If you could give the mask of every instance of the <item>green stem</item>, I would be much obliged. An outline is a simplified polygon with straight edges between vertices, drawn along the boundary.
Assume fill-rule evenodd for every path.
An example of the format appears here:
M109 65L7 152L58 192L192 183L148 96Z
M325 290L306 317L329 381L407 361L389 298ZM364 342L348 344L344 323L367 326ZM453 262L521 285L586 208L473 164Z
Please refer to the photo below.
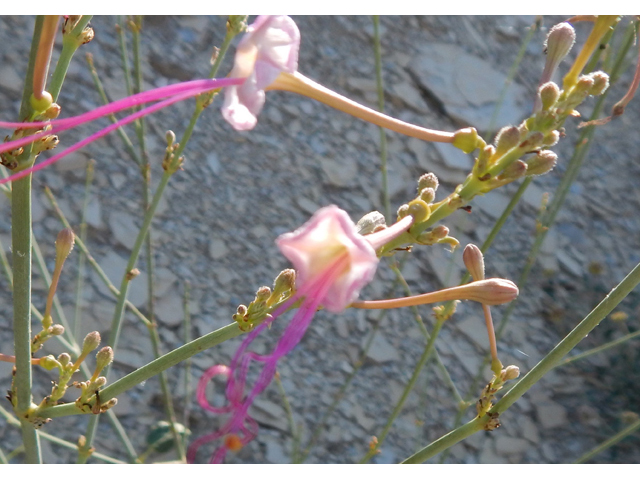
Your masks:
M640 429L640 418L618 433L588 452L583 455L572 463L579 464L584 463L589 460L593 457L612 446L618 443L626 437L630 435L636 431Z
M238 327L238 324L234 322L178 348L164 355L129 374L117 380L100 391L100 398L103 403L125 392L156 375L201 352L230 339L237 337L243 333ZM66 404L43 408L37 412L39 416L45 418L52 418L85 413L72 404Z
M373 15L374 39L374 51L376 75L376 81L378 101L378 108L380 112L384 112L384 91L382 71L381 46L379 28L379 15ZM390 201L388 187L387 152L387 143L386 132L384 128L379 127L380 139L380 152L382 183L383 201L385 216L387 222L392 223Z
M31 198L31 174L12 183L12 199L11 203L12 217L13 308L14 353L16 360L12 391L17 398L12 401L16 413L21 422L22 436L27 463L41 463L41 454L38 434L34 427L26 418L32 406L31 333L31 294L32 260L31 227L32 221ZM20 118L29 118L33 112L30 105L34 70L40 36L44 23L44 16L38 16L35 23L20 113ZM30 166L36 158L31 154L31 149L28 145L18 160L20 166Z
M477 418L465 425L454 430L416 453L402 463L422 463L437 454L483 428L490 420L489 416L503 413L520 398L547 373L558 365L562 359L604 319L640 282L640 264L638 264L565 338L530 371L507 392L494 406L489 413L481 418Z
M564 365L583 359L587 357L604 351L626 342L632 339L640 336L640 329L638 331L628 334L613 341L609 342L576 355L566 358L560 365L564 366Z
M49 92L52 96L54 101L57 100L67 73L71 61L75 53L79 47L77 37L88 24L92 17L91 15L83 15L71 32L63 36L63 46L57 63L49 85Z
M428 342L424 350L422 355L415 366L414 371L401 396L388 419L381 434L377 436L378 441L373 448L370 449L360 461L359 463L366 463L377 453L377 449L381 446L389 432L395 420L400 413L410 393L413 389L422 370L427 361L430 357L434 350L435 340L438 336L440 330L444 324L444 320L437 320Z
M73 326L74 328L73 336L77 342L81 341L80 340L81 311L83 302L82 298L85 276L85 270L86 256L81 250L78 256L78 274L77 278ZM80 232L78 236L83 243L86 239L86 229L87 231L86 214L90 199L90 190L93 179L95 160L90 160L87 165L86 174L84 197L81 214Z

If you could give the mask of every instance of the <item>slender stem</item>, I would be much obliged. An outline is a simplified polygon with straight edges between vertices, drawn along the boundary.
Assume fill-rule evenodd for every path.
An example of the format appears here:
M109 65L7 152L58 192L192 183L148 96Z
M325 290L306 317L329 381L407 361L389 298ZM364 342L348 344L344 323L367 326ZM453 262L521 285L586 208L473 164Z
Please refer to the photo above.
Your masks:
M80 237L76 237L75 244L81 251L86 256L87 260L107 287L116 298L120 295L120 291L113 285L104 271L89 251L85 244ZM45 187L45 192L54 210L58 216L62 224L67 228L71 228L70 224L59 207L51 191L48 187ZM146 325L150 325L150 322L128 299L125 303L128 309Z
M585 358L595 354L600 353L608 349L612 348L628 341L635 338L640 337L640 329L638 331L628 334L615 340L601 345L583 352L564 359L560 365L564 366L565 365Z
M435 341L445 321L438 319L435 324L429 340L423 352L414 369L413 373L400 398L388 419L382 432L377 437L378 442L364 456L359 463L366 463L377 453L377 449L381 446L389 432L395 420L400 413L410 393L413 389L424 366L434 351Z
M376 75L376 81L378 101L378 108L380 112L384 112L384 88L382 74L382 68L381 47L379 27L379 15L373 15L374 39L374 51ZM382 183L383 203L384 207L385 217L388 223L392 222L391 213L390 201L388 187L387 150L387 143L386 132L383 127L379 127L380 139L380 152Z
M188 420L191 409L191 398L192 394L191 375L191 358L189 358L185 361L184 370L184 399L185 397L182 423L185 427L189 424ZM191 340L191 319L189 301L190 303L190 282L185 279L184 286L184 319L183 323L184 327L184 344L188 344ZM188 435L184 435L184 445L187 449Z
M608 439L573 462L575 464L579 464L584 463L608 448L616 444L639 429L640 429L640 418L615 435Z
M42 431L39 432L40 437L52 443L74 451L78 448L77 444L74 444ZM14 416L0 405L0 413L6 420L8 425L19 427L21 423ZM116 464L123 464L126 463L95 451L92 456L107 463Z
M38 434L33 425L25 418L32 407L31 332L31 291L32 261L31 225L32 221L31 198L31 174L20 180L12 183L12 199L11 203L12 217L13 308L14 351L16 359L13 393L17 398L12 401L15 411L21 422L22 436L27 463L41 463L41 454ZM20 118L28 118L33 113L29 101L32 91L32 82L40 37L45 21L44 16L38 16L35 23L20 113ZM27 147L19 158L19 165L30 166L35 159L31 152L31 148Z
M404 135L431 142L452 143L454 139L454 133L427 129L393 118L359 104L330 90L298 73L291 74L283 72L266 90L280 90L289 91L303 95L326 104L331 107L344 112L368 122Z
M152 361L144 366L106 386L100 393L100 398L103 403L123 393L163 371L174 366L198 353L243 334L243 332L238 328L238 324L234 322L178 348ZM44 418L52 418L70 415L75 415L85 413L72 404L65 404L40 409L37 414Z
M276 372L274 378L284 406L287 417L287 419L291 433L293 446L292 451L291 458L296 459L299 446L299 432L296 426L293 416L293 411L285 390L281 380L279 372Z
M565 338L530 371L507 392L494 406L487 415L476 419L458 428L419 451L407 459L402 463L421 463L483 428L490 419L490 415L502 414L521 397L547 373L558 365L562 359L602 321L640 282L640 264L638 264Z
M71 32L63 35L63 46L57 63L49 85L49 92L52 96L54 101L57 100L67 73L71 61L80 44L78 42L77 37L84 29L88 24L92 17L91 15L83 15Z
M80 339L81 312L83 303L82 297L85 277L85 271L86 255L81 250L78 256L78 273L76 289L73 327L74 329L73 336L78 343ZM90 199L90 188L93 180L95 161L91 160L87 163L86 173L84 197L81 214L80 227L80 231L78 236L83 243L86 239L87 224L86 221L86 215Z

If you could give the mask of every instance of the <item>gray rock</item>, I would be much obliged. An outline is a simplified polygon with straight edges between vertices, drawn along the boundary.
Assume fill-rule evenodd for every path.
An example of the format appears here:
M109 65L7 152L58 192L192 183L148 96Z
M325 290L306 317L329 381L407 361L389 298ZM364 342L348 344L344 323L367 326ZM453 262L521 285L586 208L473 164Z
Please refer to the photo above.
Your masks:
M114 239L121 245L130 250L133 248L140 228L136 225L137 219L128 213L124 212L119 212L113 211L109 217L109 226Z
M506 76L497 70L494 65L468 53L461 46L440 43L428 45L409 67L425 88L434 93L445 106L447 112L461 121L482 131L488 129L494 109L506 80ZM521 86L513 82L508 90L496 121L497 125L516 124L529 113L530 105L524 105L522 99L533 97Z
M381 363L397 361L401 358L400 357L397 351L381 334L377 334L375 337L367 355L368 359L376 363Z

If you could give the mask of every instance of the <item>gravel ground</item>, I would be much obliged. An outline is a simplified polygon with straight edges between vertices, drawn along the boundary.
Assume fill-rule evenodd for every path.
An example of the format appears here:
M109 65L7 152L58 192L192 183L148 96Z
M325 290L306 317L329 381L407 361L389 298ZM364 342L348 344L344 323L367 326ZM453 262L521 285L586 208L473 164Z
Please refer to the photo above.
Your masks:
M217 104L205 111L186 150L184 168L172 178L153 225L155 306L164 352L184 343L183 296L185 281L190 282L191 338L227 325L238 304L249 304L259 286L271 284L277 272L289 266L274 246L274 238L301 225L319 207L333 203L348 211L355 221L370 210L382 210L378 128L292 93L270 92L258 125L252 132L238 133L222 121ZM499 346L502 361L528 371L640 260L638 98L624 116L597 131L597 140L553 227ZM533 17L402 17L381 18L386 111L397 118L434 128L452 130L471 124L485 131L505 79ZM638 374L640 363L637 340L551 372L501 417L502 428L477 434L451 449L447 463L569 463L625 426L639 410ZM49 186L74 227L79 227L87 161L96 159L95 179L87 215L89 249L115 283L119 282L142 218L142 181L118 136L109 135L34 178L34 234L51 269L54 239L61 228L43 191ZM395 310L385 315L367 358L306 460L311 463L349 463L362 458L372 435L379 435L426 344L410 310ZM379 314L348 311L338 316L319 312L299 347L278 366L304 445L357 362ZM371 17L296 17L302 36L299 70L306 76L365 105L376 106ZM143 25L142 44L145 89L206 76L213 46L222 44L223 17L149 17ZM432 364L424 372L374 462L397 463L452 428L457 405L440 372ZM567 135L556 149L560 164L551 174L536 179L486 256L487 274L517 280L535 233L535 218L545 192L553 193L564 173L578 134L574 120L566 124ZM408 139L391 132L388 136L390 193L393 210L413 197L418 176L429 170L441 179L440 199L467 175L472 159L456 150ZM113 17L96 17L92 23L97 37L74 58L60 100L64 115L78 114L101 105L83 55L90 51L109 96L115 100L126 95ZM480 306L463 303L436 342L439 355L460 392L465 397L488 349ZM241 463L288 463L293 444L281 396L274 382L257 400L253 411L261 427L258 438L226 461ZM30 17L0 17L0 118L16 118L33 23ZM548 29L562 18L542 18L493 128L521 121L529 112L544 60L541 47ZM426 292L456 283L462 272L461 253L438 246L414 248L403 271L412 292ZM121 396L115 409L138 452L144 451L147 432L164 414L156 378ZM461 243L482 243L518 185L511 185L473 201L473 213L458 212L444 221ZM172 128L179 138L194 108L188 100L151 117L147 123L147 146L155 186L160 177L165 131ZM87 269L80 335L98 329L106 339L115 302L96 274ZM127 313L112 375L124 375L153 359L146 327ZM184 391L185 369L180 366L167 371L179 416L190 403L188 423L194 438L214 430L219 420L199 409ZM579 347L580 352L638 329L640 297L634 292L618 309L629 317L622 321L605 320ZM208 366L227 362L241 341L237 338L192 358L192 386ZM637 433L592 459L597 462L636 463L640 457L640 442ZM3 276L0 310L0 353L12 352L10 293ZM73 442L85 431L86 417L60 418L42 428ZM67 317L73 318L77 255L70 258L59 290ZM382 263L375 280L360 296L369 299L401 295L388 289L395 275ZM102 420L94 443L99 451L122 459L126 458L107 420ZM129 300L147 312L146 263L142 257ZM0 419L0 445L6 454L18 446L20 433ZM53 464L74 461L73 453L44 441L44 460ZM1 197L0 240L10 256L9 203ZM49 391L51 372L36 371L33 382L36 401ZM610 94L607 109L624 94L633 73L628 70ZM62 135L60 148L71 144L98 127L86 126ZM41 275L34 275L34 304L42 308L46 293ZM10 388L11 367L0 363L0 388ZM258 341L258 349L273 346L279 325ZM585 40L589 27L577 24L578 44ZM61 353L54 340L46 344L45 353ZM427 325L433 325L429 308L419 310ZM591 98L581 111L585 117L595 102ZM498 322L505 307L496 307L493 316ZM171 460L170 453L150 460ZM221 72L230 69L230 55Z

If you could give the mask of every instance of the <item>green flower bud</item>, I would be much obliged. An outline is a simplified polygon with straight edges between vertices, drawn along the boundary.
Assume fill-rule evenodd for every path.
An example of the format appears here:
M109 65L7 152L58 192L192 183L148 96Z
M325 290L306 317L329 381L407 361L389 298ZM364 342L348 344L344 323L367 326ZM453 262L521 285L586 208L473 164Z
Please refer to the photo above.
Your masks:
M113 360L114 356L114 352L110 346L106 346L100 349L96 355L96 371L101 371L110 364Z
M67 353L61 353L58 357L58 362L64 367L65 367L70 363L71 359L70 355Z
M405 204L401 206L400 206L397 212L397 214L398 220L399 220L407 216L409 208L409 205Z
M419 178L418 183L418 191L420 192L426 188L432 188L435 192L439 185L438 177L433 173L426 173Z
M500 376L502 381L506 381L515 379L519 377L520 372L518 367L514 365L511 365L502 370L502 371Z
M560 95L560 90L558 86L553 82L548 82L539 87L539 93L542 105L542 110L547 111L553 107L557 101Z
M271 289L267 286L262 286L257 290L255 301L258 303L262 303L267 301L271 295Z
M428 204L423 200L418 198L411 201L408 205L408 209L407 213L414 218L414 223L419 223L427 220L431 213L431 210Z
M86 335L83 342L82 350L82 354L85 355L94 350L99 346L101 342L101 338L99 332L95 331Z
M560 136L559 132L557 130L553 130L545 135L542 144L546 147L550 147L555 145L558 143Z
M435 198L435 190L432 188L424 188L420 193L420 199L428 204L434 203L433 202Z
M525 175L527 170L527 164L520 160L518 160L509 165L505 169L498 177L499 180L506 181L512 181L517 179Z
M56 103L52 103L51 106L42 114L48 119L54 119L58 117L61 111L61 106Z
M168 147L172 147L174 144L176 140L176 136L174 132L172 130L168 130L165 135L166 140L167 144Z
M242 317L243 317L247 314L248 310L248 309L244 304L243 306L242 304L238 306L236 314Z
M39 365L43 368L47 370L51 370L60 366L59 362L57 361L53 355L48 355L46 356L41 358L39 362Z
M544 139L544 133L537 131L530 133L527 137L519 146L519 148L526 149L533 149L539 147L542 143Z
M453 145L457 148L461 149L464 153L470 153L478 147L480 137L479 137L476 129L472 127L468 127L459 130L454 133Z
M501 156L508 151L517 146L520 140L520 132L518 127L513 126L509 126L501 129L497 134L494 142L496 146L495 156Z
M92 387L95 389L99 389L105 385L106 385L107 381L106 377L102 376L99 376L93 383Z
M535 175L541 175L547 173L552 170L555 166L557 161L557 155L553 151L547 150L543 150L534 157L527 161L527 169L526 176Z
M65 329L62 325L58 324L55 324L50 327L47 330L49 334L54 336L61 335L63 334Z
M37 99L33 93L31 94L30 101L31 106L34 111L38 114L46 111L53 103L53 97L49 92L45 91L41 94L41 98Z
M247 15L229 15L227 21L227 29L230 34L236 35L242 32L246 29L247 25Z
M588 93L591 95L597 96L601 95L608 89L609 85L609 77L606 73L601 71L597 71L590 74L594 81L594 83Z

